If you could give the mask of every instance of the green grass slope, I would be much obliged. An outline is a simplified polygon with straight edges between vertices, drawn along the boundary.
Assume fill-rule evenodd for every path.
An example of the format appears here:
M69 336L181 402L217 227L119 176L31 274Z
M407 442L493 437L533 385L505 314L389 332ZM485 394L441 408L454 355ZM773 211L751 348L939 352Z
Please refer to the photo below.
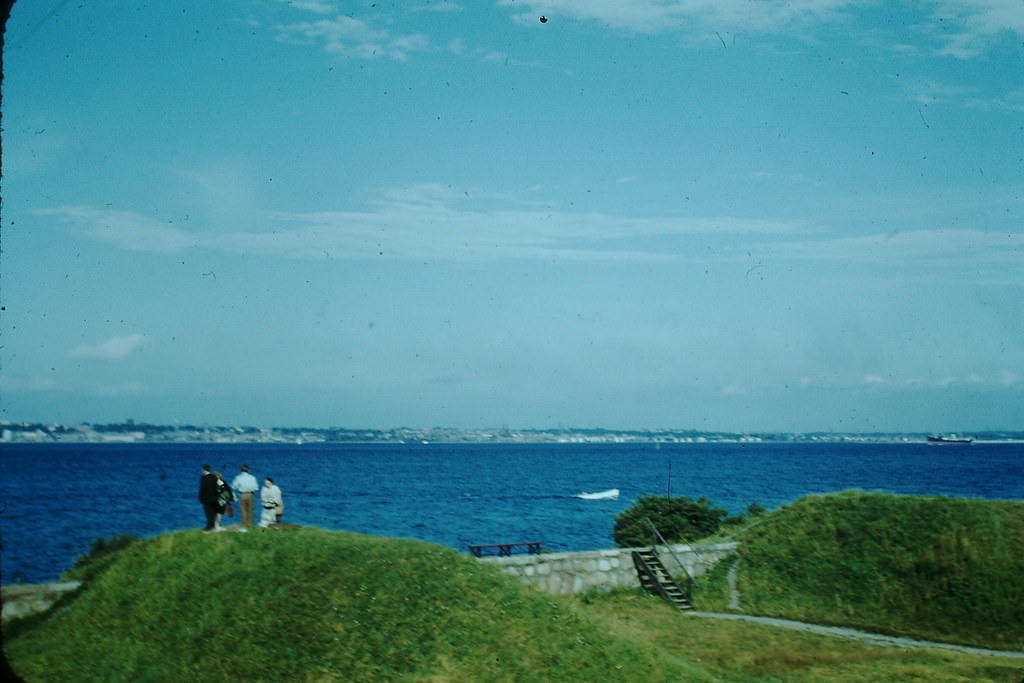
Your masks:
M5 634L4 650L16 673L28 681L283 681L453 681L708 680L700 667L671 657L654 647L618 636L568 601L545 596L493 567L449 549L427 543L312 529L212 534L189 530L140 541L115 554L75 599L45 619Z
M992 648L1024 650L1024 502L897 495L848 491L841 493L806 497L771 513L741 533L739 584L744 611L812 622L836 624Z

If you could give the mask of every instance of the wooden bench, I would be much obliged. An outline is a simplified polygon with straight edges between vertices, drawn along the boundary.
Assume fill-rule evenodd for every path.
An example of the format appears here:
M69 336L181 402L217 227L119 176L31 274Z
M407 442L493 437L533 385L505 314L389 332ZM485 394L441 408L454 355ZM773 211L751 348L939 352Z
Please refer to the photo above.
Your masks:
M541 554L541 542L518 542L516 543L503 543L476 545L472 545L468 546L470 551L474 556L479 557L489 554L496 554L500 556L509 556L513 554L513 549L519 547L525 547L529 554Z

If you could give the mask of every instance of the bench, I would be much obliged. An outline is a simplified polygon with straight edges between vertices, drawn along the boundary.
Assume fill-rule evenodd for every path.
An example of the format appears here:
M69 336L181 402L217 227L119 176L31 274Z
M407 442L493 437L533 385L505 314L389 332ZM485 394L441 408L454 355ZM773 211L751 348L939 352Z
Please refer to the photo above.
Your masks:
M500 556L511 556L514 548L521 547L525 547L529 554L541 554L541 542L518 542L516 543L503 543L476 545L472 545L468 546L471 553L477 557L481 557L487 554L496 554Z

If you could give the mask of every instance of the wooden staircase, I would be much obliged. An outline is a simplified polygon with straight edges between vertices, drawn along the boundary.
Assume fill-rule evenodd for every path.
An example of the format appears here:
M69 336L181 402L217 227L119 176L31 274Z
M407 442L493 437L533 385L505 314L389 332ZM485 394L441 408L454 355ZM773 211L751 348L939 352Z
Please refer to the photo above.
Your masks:
M632 556L641 585L646 590L661 597L681 610L693 609L690 591L684 591L672 577L661 562L655 548L632 551Z

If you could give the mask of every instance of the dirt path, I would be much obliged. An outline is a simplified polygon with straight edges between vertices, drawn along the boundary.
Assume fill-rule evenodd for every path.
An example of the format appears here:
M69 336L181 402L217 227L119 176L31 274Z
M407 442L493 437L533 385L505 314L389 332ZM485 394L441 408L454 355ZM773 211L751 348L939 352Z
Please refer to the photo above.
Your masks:
M963 653L1024 659L1024 652L986 649L955 644L920 640L904 637L876 634L843 627L824 626L777 618L713 612L688 611L683 613L688 616L734 620L739 620L795 630L856 640L867 644L908 648L925 648L951 650Z
M741 561L737 558L731 565L728 571L727 578L730 594L728 609L737 611L741 610L740 596L738 588L738 569Z

